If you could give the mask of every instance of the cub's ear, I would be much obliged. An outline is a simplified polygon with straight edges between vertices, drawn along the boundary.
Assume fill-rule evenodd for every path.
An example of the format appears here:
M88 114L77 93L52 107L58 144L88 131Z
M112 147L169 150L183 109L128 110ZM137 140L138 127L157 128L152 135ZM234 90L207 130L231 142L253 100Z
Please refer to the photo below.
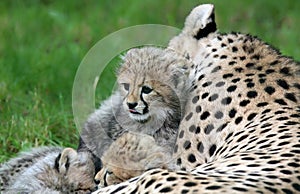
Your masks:
M203 4L193 9L186 19L184 28L183 29L183 33L193 37L198 40L217 30L215 21L214 10L214 5L212 4Z
M55 167L58 171L60 173L65 174L67 171L69 167L71 162L77 158L77 153L74 149L70 148L65 148L57 157L55 161Z
M138 48L132 48L128 50L120 55L120 58L122 62L121 65L126 61L126 57L127 58L130 56L136 55Z

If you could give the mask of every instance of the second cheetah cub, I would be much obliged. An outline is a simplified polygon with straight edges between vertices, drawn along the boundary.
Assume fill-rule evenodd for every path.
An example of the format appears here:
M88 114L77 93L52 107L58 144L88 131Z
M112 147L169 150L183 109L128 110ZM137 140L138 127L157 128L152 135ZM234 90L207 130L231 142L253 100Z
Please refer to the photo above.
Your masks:
M125 133L112 143L108 150L104 153L101 159L103 163L103 168L96 174L95 179L100 182L99 187L104 187L109 185L116 184L137 176L141 174L147 170L155 168L174 169L176 168L172 161L171 154L162 147L156 144L154 138L148 135L138 133L128 132Z
M78 152L71 148L49 147L40 147L21 154L17 157L10 160L0 166L0 193L10 194L21 193L38 193L49 194L74 193L78 194L89 193L95 189L94 179L95 169L94 165L88 153L82 152Z

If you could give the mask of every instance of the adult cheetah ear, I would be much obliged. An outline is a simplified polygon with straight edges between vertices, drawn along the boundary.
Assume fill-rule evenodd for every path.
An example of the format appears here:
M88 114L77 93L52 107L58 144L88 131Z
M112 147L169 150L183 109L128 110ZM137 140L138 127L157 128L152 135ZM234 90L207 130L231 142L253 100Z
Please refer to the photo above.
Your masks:
M60 173L65 174L67 171L69 167L71 162L77 158L77 153L74 149L70 148L65 148L58 156L55 161L55 167L58 171Z
M217 30L215 20L214 9L214 5L212 4L205 4L198 6L192 10L190 14L186 17L185 25L183 29L183 33L193 37L198 40L204 37L207 37L207 35Z

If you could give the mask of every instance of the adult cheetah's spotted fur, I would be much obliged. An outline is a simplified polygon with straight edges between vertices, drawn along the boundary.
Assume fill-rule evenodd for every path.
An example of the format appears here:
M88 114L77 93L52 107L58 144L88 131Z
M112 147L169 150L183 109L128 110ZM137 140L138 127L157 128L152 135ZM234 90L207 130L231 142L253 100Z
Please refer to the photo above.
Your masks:
M174 152L177 162L184 170L175 172L161 169L155 169L148 171L139 177L117 185L111 186L98 190L97 193L225 193L237 193L241 192L256 193L295 193L300 192L300 94L300 65L290 58L285 57L268 45L256 38L251 36L237 33L223 34L216 32L213 14L213 5L201 5L193 10L187 18L184 29L181 34L171 40L169 46L195 62L191 72L192 86L186 108L185 116L181 122Z

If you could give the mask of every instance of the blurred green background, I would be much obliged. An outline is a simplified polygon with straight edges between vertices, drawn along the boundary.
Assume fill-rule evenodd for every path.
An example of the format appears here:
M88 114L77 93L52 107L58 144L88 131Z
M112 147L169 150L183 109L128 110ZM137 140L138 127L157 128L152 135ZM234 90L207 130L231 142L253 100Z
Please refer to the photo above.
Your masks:
M212 1L190 0L186 1L172 0L128 0L124 1L118 0L85 0L79 1L67 0L63 1L55 0L1 0L0 5L0 163L13 156L18 152L35 146L48 145L55 145L77 147L78 133L74 124L71 105L72 85L77 68L85 55L92 46L107 35L125 27L140 24L163 24L182 28L185 18L195 5L211 2L215 4L216 19L219 30L223 32L238 31L255 35L278 48L285 55L293 56L296 60L300 60L300 16L299 12L300 1L292 0L279 1L269 0L255 0L243 1L239 0L223 1ZM103 79L99 85L101 91L97 91L97 103L109 95L114 79L113 74L116 64L106 70L107 78Z

